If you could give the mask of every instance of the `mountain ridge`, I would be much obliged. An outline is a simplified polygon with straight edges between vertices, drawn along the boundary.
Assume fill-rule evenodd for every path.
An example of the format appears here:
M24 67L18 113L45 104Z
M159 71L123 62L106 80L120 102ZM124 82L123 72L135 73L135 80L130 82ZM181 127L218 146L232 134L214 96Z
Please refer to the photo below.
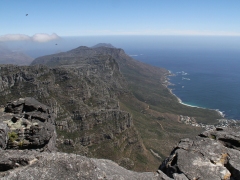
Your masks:
M201 128L188 126L179 121L180 115L193 117L200 121L205 121L214 122L215 118L219 117L215 111L187 107L180 104L175 96L172 95L166 85L167 77L169 73L167 70L142 63L130 57L120 48L112 48L104 47L90 48L85 46L81 46L67 52L50 55L37 58L33 61L32 66L27 67L9 66L1 66L0 81L0 96L2 104L10 100L26 96L31 96L53 108L56 116L56 124L58 136L57 145L59 149L64 152L71 152L91 157L106 158L113 160L123 166L127 165L127 169L133 169L139 171L144 171L155 170L161 160L167 157L174 144L178 142L180 138L192 137L202 131Z

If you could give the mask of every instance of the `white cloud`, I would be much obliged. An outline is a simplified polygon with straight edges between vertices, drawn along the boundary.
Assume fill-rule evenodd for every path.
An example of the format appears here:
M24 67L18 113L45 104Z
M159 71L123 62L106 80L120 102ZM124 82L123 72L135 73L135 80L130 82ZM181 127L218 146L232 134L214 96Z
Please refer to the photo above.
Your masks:
M60 39L60 37L56 34L54 33L51 35L44 33L38 33L32 36L25 35L23 34L9 34L0 36L0 42L11 41L27 41L42 42L46 42L58 39Z
M32 36L32 40L36 42L45 42L57 39L61 38L56 34L54 33L51 35L46 34L42 33L43 34L34 34L36 35Z

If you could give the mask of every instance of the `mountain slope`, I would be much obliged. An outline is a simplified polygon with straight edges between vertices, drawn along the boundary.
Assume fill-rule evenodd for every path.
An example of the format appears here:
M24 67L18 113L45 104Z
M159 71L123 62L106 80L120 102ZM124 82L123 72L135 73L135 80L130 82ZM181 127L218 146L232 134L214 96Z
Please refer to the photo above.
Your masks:
M90 48L82 46L67 52L40 57L34 60L31 67L2 66L0 85L0 97L3 103L9 100L27 96L31 96L53 108L57 118L56 124L58 135L58 146L61 151L68 152L72 152L93 157L106 158L111 159L128 168L143 171L155 170L158 165L169 153L174 145L181 138L195 136L203 129L195 127L188 126L180 122L180 115L188 116L196 119L199 121L212 123L220 116L214 111L197 108L193 108L181 105L166 86L166 76L170 74L164 69L151 66L135 60L125 54L122 49L104 47ZM47 66L37 65L37 64L44 64Z
M29 65L33 60L34 59L25 54L21 52L16 51L12 51L5 47L0 45L0 64L7 64L24 65Z
M145 166L146 163L153 164L157 163L156 159L145 148L132 120L132 116L127 112L120 109L119 104L118 97L127 93L125 81L119 70L118 65L111 56L103 55L96 56L82 60L81 65L68 65L50 69L43 65L29 66L31 67L24 66L4 65L0 66L1 70L0 75L0 99L2 105L11 100L22 97L31 96L35 98L39 101L46 104L52 108L56 117L56 124L58 136L58 149L65 152L71 152L92 157L98 157L111 159L130 169L143 170L150 170L150 168Z
M90 48L83 46L77 48L69 51L68 52L45 56L37 58L32 62L32 65L39 64L44 64L50 67L54 67L67 65L72 64L81 64L83 58L88 58L99 54L108 55L112 56L118 64L121 72L127 81L128 86L131 91L137 99L149 105L151 110L160 112L193 117L197 119L199 123L200 122L208 123L213 124L215 119L220 118L219 114L215 111L206 109L189 107L178 103L178 99L173 95L171 93L167 87L167 75L170 75L168 71L162 68L154 67L150 65L137 61L130 57L121 49L104 47Z
M220 118L219 114L215 111L206 109L187 107L179 103L177 98L173 95L171 93L167 87L167 76L170 73L166 70L161 68L151 66L135 60L127 55L125 53L122 49L104 47L90 48L82 46L64 53L40 57L34 60L32 64L44 64L51 67L65 66L71 64L77 65L81 64L83 58L89 58L98 54L109 55L115 59L119 66L120 70L124 77L127 84L126 84L130 93L123 94L118 96L120 103L120 108L130 113L133 119L134 125L139 133L148 151L152 153L159 162L168 155L174 145L181 138L196 136L203 129L190 126L180 123L181 115L190 117L195 121L213 124L217 118Z

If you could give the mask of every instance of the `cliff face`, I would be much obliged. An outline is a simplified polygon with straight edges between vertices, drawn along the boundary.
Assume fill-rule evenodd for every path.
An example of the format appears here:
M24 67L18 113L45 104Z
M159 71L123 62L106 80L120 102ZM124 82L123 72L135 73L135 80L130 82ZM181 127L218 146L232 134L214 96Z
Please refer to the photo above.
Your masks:
M0 73L0 97L2 104L14 99L29 96L33 97L49 106L53 109L53 113L56 118L56 126L58 134L57 147L61 150L67 152L73 152L89 156L110 158L124 165L126 161L130 161L132 165L127 167L133 168L136 160L136 155L144 156L144 148L138 134L133 125L132 116L127 112L120 109L117 97L123 94L128 93L125 81L120 72L118 65L111 56L103 55L86 58L81 58L81 63L77 64L70 64L55 68L49 69L48 67L41 65L26 67L22 67L11 65L2 65Z
M168 177L162 173L160 174L154 173L138 173L126 170L110 160L98 159L91 159L80 155L55 152L56 134L54 123L55 119L53 114L51 108L39 102L32 98L22 98L8 103L5 108L2 108L0 114L0 178L3 179L120 179L158 179L162 177ZM121 130L124 131L128 127L120 126ZM114 114L119 117L115 119L119 119L120 114ZM114 116L110 118L114 121ZM115 138L113 136L107 138ZM129 119L129 116L124 118ZM125 125L130 127L130 124Z

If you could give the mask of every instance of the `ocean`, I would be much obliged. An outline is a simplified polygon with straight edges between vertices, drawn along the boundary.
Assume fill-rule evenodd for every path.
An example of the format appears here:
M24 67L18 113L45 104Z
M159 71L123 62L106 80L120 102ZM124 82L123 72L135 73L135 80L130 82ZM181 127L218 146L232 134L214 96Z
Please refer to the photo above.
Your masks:
M169 80L173 85L169 86L169 87L175 95L181 99L182 103L192 106L194 106L212 109L216 109L222 112L226 118L231 119L240 120L240 52L228 50L224 51L198 50L176 50L172 49L172 50L161 51L151 50L142 51L141 54L130 55L136 59L158 67L163 67L169 70L175 76L170 76Z
M170 76L169 81L174 85L169 87L175 95L181 99L182 103L189 105L194 106L212 109L217 109L225 114L225 118L240 120L240 37L200 36L115 36L85 36L81 37L63 37L55 42L39 43L28 42L22 43L18 42L14 43L8 43L7 45L12 47L12 49L23 51L33 58L44 55L62 52L81 46L86 46L90 47L98 43L110 43L115 47L124 49L126 53L135 59L152 65L165 68L172 72L176 76Z

